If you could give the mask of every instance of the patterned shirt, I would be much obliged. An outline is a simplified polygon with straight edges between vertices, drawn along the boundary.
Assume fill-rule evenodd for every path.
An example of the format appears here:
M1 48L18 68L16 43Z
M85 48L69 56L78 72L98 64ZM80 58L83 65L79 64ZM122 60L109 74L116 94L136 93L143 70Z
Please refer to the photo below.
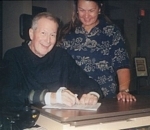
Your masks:
M83 27L76 27L76 28L74 32L72 31L70 32L66 35L65 36L62 41L61 46L67 50L69 54L71 54L74 59L75 59L77 64L82 67L82 68L89 76L90 77L97 81L100 85L102 90L105 97L114 97L116 94L117 83L116 78L116 73L118 69L125 68L129 68L130 64L129 63L129 58L125 48L125 43L123 38L121 35L120 31L115 25L106 23L105 20L100 20L100 23L96 26L88 33L85 31Z

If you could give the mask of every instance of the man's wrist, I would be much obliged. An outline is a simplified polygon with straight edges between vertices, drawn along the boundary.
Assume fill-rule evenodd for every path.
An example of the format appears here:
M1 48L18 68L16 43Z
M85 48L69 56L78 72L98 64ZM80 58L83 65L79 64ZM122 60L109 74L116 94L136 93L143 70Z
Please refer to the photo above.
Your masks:
M51 103L51 92L48 92L46 93L44 98L45 102L46 105L50 105Z
M56 102L62 104L62 91L67 89L65 88L67 87L61 87L57 90L56 95Z
M100 96L97 92L96 92L89 92L89 94L96 96L99 100Z

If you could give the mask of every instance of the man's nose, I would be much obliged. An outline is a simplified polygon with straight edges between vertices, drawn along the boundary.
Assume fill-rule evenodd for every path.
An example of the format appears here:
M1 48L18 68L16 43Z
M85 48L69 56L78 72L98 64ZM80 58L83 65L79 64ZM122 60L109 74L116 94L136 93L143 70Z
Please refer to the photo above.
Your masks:
M46 42L49 43L51 39L51 37L50 36L46 36Z

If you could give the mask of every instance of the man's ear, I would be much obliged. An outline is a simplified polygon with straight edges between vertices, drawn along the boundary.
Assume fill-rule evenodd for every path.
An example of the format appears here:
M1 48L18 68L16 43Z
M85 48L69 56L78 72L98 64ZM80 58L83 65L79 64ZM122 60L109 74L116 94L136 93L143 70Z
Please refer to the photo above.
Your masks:
M33 38L33 29L31 27L29 30L29 36L32 41Z

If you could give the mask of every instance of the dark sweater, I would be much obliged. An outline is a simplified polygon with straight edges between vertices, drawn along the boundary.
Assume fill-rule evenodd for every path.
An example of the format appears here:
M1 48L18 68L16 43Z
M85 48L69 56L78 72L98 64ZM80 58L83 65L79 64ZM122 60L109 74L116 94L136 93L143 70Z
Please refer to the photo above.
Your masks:
M102 98L102 93L99 85L92 79L88 77L85 73L75 62L67 52L63 49L56 47L55 47L48 53L43 57L41 58L37 56L32 52L27 44L8 50L5 54L3 60L6 66L7 74L4 80L8 82L3 85L2 94L2 98L4 105L10 107L14 109L21 109L25 106L28 101L28 97L31 90L35 91L36 96L40 96L41 92L45 90L52 92L56 92L60 87L65 87L74 93L77 93L80 98L82 94L94 91L100 94ZM38 104L41 104L40 100Z

